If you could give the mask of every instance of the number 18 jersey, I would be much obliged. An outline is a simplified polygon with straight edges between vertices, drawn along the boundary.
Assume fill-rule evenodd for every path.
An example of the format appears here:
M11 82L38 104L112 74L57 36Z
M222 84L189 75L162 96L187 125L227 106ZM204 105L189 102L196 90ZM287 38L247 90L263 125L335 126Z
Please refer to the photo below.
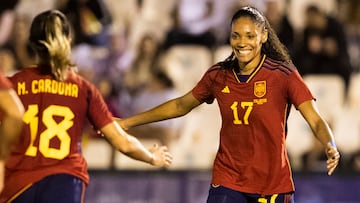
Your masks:
M48 75L44 75L39 72L40 68L36 67L33 68L26 68L9 78L11 81L24 106L26 111L23 117L25 125L22 133L19 142L14 149L7 163L6 168L5 188L1 198L10 197L28 185L41 179L49 175L61 173L73 175L88 183L89 179L86 162L81 153L81 142L84 124L88 118L96 129L100 129L104 126L112 121L112 115L109 111L100 93L94 86L77 74L70 72L66 81L61 82Z

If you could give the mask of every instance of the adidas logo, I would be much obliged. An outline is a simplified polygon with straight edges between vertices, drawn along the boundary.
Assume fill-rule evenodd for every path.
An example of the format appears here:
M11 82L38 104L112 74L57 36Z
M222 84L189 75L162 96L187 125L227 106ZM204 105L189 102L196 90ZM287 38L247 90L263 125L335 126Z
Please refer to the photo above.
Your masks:
M225 86L222 90L221 92L224 93L230 93L230 90L228 86Z

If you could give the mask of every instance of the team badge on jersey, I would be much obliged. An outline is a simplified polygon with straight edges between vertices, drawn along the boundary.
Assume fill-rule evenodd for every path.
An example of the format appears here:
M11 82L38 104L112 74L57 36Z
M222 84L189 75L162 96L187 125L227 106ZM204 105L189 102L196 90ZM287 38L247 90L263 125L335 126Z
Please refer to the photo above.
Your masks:
M266 81L258 81L254 83L254 95L259 98L263 97L264 95L265 97L266 91Z

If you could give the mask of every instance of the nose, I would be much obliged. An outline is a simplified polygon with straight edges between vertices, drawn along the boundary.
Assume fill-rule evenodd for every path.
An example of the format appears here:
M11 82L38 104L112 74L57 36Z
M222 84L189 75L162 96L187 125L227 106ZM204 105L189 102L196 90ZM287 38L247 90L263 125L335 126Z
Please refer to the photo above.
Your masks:
M234 47L238 49L245 47L245 43L243 41L239 40L234 43Z
M236 47L240 48L245 46L246 40L244 37L237 37L237 38L232 40L232 43L234 47Z

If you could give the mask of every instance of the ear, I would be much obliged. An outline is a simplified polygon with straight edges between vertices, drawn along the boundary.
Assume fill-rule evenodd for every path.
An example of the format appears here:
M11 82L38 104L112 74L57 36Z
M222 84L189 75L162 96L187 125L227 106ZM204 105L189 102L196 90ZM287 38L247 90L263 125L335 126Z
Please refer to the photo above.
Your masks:
M268 37L268 33L267 29L264 29L263 34L262 32L261 43L265 43L267 41Z

